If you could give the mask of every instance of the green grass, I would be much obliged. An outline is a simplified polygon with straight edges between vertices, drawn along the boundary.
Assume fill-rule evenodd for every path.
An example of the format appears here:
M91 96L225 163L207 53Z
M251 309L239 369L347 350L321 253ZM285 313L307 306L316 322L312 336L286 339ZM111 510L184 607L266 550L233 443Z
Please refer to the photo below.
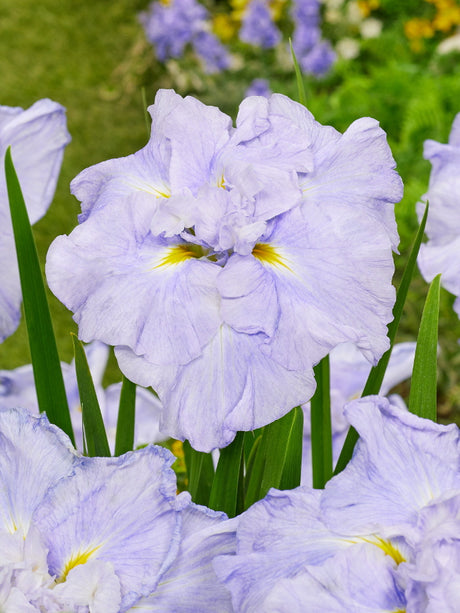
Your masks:
M49 0L38 3L27 0L0 0L0 44L1 104L27 107L40 98L50 97L67 107L69 128L73 140L67 149L55 199L47 215L34 228L42 265L49 245L56 235L69 232L76 224L79 203L69 194L69 182L81 170L99 161L132 153L144 145L147 138L142 99L142 87L150 105L158 88L173 86L181 93L197 95L203 102L216 105L233 116L246 88L254 77L267 76L273 89L297 98L294 70L289 68L289 56L284 57L285 66L281 67L279 55L274 52L261 54L240 43L234 48L242 66L237 70L212 77L202 73L189 54L183 62L172 62L168 69L158 64L137 20L137 13L147 5L147 0L75 0L71 3ZM325 79L305 78L308 106L318 120L344 131L355 118L368 115L377 118L386 132L405 185L405 197L396 208L401 240L396 279L400 276L417 224L414 205L427 188L431 165L423 159L423 141L428 138L446 142L453 118L460 109L460 55L439 58L429 49L420 57L414 56L402 34L402 18L396 20L398 2L383 3L391 13L381 38L364 42L362 55L354 62L339 62ZM452 311L452 298L444 290L441 295L439 400L441 414L448 419L457 419L460 412L459 355L457 340L460 336L460 321ZM418 274L409 293L409 301L402 321L399 340L415 340L427 287ZM69 361L73 355L70 332L76 330L70 315L55 298L49 295L61 358ZM0 368L12 368L29 361L24 323L19 330L0 346Z

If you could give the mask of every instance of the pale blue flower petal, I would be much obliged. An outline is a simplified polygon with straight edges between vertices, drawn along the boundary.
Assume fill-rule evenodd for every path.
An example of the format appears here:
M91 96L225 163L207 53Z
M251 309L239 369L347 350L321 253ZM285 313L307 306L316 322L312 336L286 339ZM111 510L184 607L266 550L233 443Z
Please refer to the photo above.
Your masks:
M47 490L62 478L68 476L81 460L74 450L68 437L55 426L49 423L46 416L36 417L23 410L0 410L0 531L14 532L18 530L25 536L28 532L33 513L40 505Z
M34 522L40 531L49 550L48 561L50 571L63 582L72 569L91 560L110 562L120 581L122 596L121 612L125 610L140 597L148 595L156 588L158 581L178 547L180 516L176 506L176 481L174 473L169 467L174 458L166 449L150 446L139 451L126 454L117 458L86 458L70 478L61 480L47 495L35 513Z
M57 585L52 591L52 596L63 610L78 611L80 607L89 607L90 613L119 613L121 602L120 582L110 563L97 560L89 560L86 564L78 565L71 569L65 582Z
M314 170L314 158L308 133L315 122L310 112L300 105L303 110L302 115L299 119L303 124L300 130L297 122L290 116L273 108L273 102L278 97L274 95L267 99L260 96L251 96L243 100L240 104L236 121L236 128L231 138L232 147L237 147L238 157L249 162L256 163L289 172L293 170L299 173L307 173Z
M0 107L0 152L2 159L8 146L11 146L12 157L24 197L30 221L34 223L43 216L50 204L54 193L60 169L64 150L70 139L66 126L65 110L61 105L44 98L26 110L16 107ZM19 324L20 318L21 293L8 200L3 163L0 172L0 342L13 333Z
M48 99L44 99L37 102L28 109L18 113L16 108L9 116L9 121L4 120L0 126L0 150L3 154L8 146L11 146L12 157L27 207L31 223L35 223L46 211L52 200L60 170L65 146L71 141L66 126L65 109L59 104ZM3 166L0 172L0 196L2 200L2 208L8 206L7 201L3 202L6 192Z
M354 344L344 343L335 347L329 355L330 365L331 424L332 430L333 459L335 464L343 447L349 426L344 414L344 406L352 400L360 397L363 390L371 368L370 364ZM411 376L415 352L416 343L408 342L394 345L381 387L381 394L386 394L395 386ZM302 485L312 485L311 431L310 426L311 417L309 404L303 406L304 412L304 432L302 456ZM392 404L397 404L407 410L402 398L394 394L389 397Z
M460 253L460 236L456 236L452 241L447 244L436 245L435 241L424 244L421 248L418 259L418 264L423 276L427 282L431 282L435 276L441 273L441 280L442 284L446 289L457 297L454 304L454 309L460 317L460 259L458 254Z
M9 570L9 583L25 596L29 602L34 602L39 599L42 592L48 590L54 583L53 578L48 574L47 551L36 528L32 524L26 536L19 531L12 533L0 533L0 549L2 553L0 568L0 572ZM0 611L3 592L0 585Z
M443 500L434 502L421 510L418 519L417 530L412 534L415 553L403 568L408 604L408 611L425 611L432 613L439 611L454 612L457 607L460 591L460 544L459 540L460 522L460 490L454 494L446 493Z
M20 107L13 107L0 105L0 131L4 125L8 124L14 117L22 113L23 109Z
M327 126L323 126L314 120L309 112L301 105L280 94L274 94L271 98L271 112L290 118L312 146L315 163L313 172L307 173L301 181L306 207L310 204L318 204L328 210L329 206L339 206L358 211L366 211L373 219L375 226L383 227L390 239L392 245L395 249L399 241L394 215L393 204L401 200L403 193L402 181L394 169L395 163L386 140L386 136L376 120L369 118L363 118L353 122L343 135Z
M224 324L198 357L182 367L161 370L141 357L137 358L124 348L117 349L116 354L120 368L129 378L145 386L150 385L157 391L163 406L163 415L160 424L161 431L177 438L188 439L194 448L201 451L209 451L216 447L224 447L232 441L237 431L254 429L270 423L301 403L312 395L315 387L312 371L290 371L264 354L261 348L265 335L254 335L240 334Z
M217 577L212 566L213 559L218 555L231 554L235 553L237 519L227 520L225 515L203 507L192 505L182 511L182 521L181 542L178 555L171 567L161 579L157 589L153 594L135 604L130 610L148 613L172 611L176 613L216 613L233 612L230 594Z
M432 163L428 192L422 198L430 204L426 233L429 239L426 244L422 244L418 259L418 263L423 276L429 283L437 274L442 273L441 282L445 288L456 296L454 308L460 317L460 224L460 177L458 171L460 160L460 113L454 120L448 144L443 144L430 140L425 141L424 148L424 157ZM417 212L420 219L423 214L426 204L420 202L417 206Z
M460 112L454 120L448 145L431 140L424 141L424 158L430 161L432 166L430 176L428 192L422 197L424 201L428 200L430 204L430 209L426 227L426 231L430 244L437 246L446 245L459 236L460 232L460 210L458 196L460 189L460 178L458 172L460 161L460 141L458 137L460 122ZM418 203L417 210L420 218L424 213L425 203Z
M95 211L67 237L62 235L54 241L48 253L46 271L49 286L74 314L74 318L79 325L79 336L85 341L97 339L109 344L130 346L135 352L156 363L185 363L200 355L204 346L215 333L220 323L219 298L213 281L221 268L212 263L191 257L181 260L181 240L176 244L161 238L153 237L149 230L151 215L150 207L146 203L114 202L110 207ZM173 257L178 251L179 261L168 261L172 251Z
M222 304L221 311L224 321L236 331L251 334L263 333L269 338L274 335L279 319L280 311L276 287L276 280L271 276L267 274L263 264L253 257L244 257L233 255L217 279L217 286L222 297Z
M118 200L124 200L128 195L148 203L154 209L160 204L163 198L170 197L170 188L169 167L171 156L171 145L162 131L162 123L169 113L173 112L183 98L169 90L161 90L157 95L155 105L149 107L152 118L153 127L151 136L147 145L135 154L121 158L109 160L90 167L81 172L71 183L71 191L81 202L82 213L79 221L86 219L93 209L102 208Z
M229 555L216 558L214 564L217 574L232 593L232 600L235 611L262 611L261 604L276 582L283 578L295 576L307 565L321 564L342 549L350 547L350 543L331 533L321 521L319 503L321 492L307 488L299 488L289 491L271 490L265 498L255 504L239 517L237 533L238 544L236 556Z
M22 295L17 265L17 261L10 218L0 208L0 343L15 331L19 323L21 316L21 309Z
M403 590L398 584L394 560L378 548L368 544L360 544L340 552L333 558L329 558L322 566L309 567L303 572L292 578L280 580L259 609L244 609L250 611L262 610L266 613L305 613L385 613L405 610L406 601Z
M264 331L276 329L263 350L275 360L289 369L309 369L338 344L350 340L357 344L370 361L379 358L388 347L386 323L391 322L394 291L391 282L394 266L386 234L377 230L369 234L371 220L364 215L345 210L336 211L333 227L322 208L311 205L308 216L295 208L277 219L270 234L255 249L249 258L257 257L262 263L257 274L248 275L248 270L256 266L233 256L218 278L220 292L223 296L223 314L226 308L226 295L230 295L231 325L235 322L240 330L250 331L254 324L254 312L266 310ZM238 275L245 280L241 297L235 296L235 279ZM246 305L253 303L250 309Z
M405 534L410 526L415 525L420 510L449 491L460 488L459 453L460 447L459 432L456 425L442 426L402 410L390 404L387 399L378 397L368 397L349 403L344 413L360 435L353 458L344 471L328 483L322 501L322 507L325 520L331 528L347 533L371 532L386 527L394 534Z
M230 137L231 129L231 118L215 107L206 105L191 96L179 100L173 111L162 118L159 128L169 138L171 148L170 177L172 190L187 186L195 195L201 186L209 181L217 187L217 183L221 178L221 165L219 161L219 156ZM159 91L153 109L157 106L157 98L164 96L164 90ZM153 117L153 130L157 123Z

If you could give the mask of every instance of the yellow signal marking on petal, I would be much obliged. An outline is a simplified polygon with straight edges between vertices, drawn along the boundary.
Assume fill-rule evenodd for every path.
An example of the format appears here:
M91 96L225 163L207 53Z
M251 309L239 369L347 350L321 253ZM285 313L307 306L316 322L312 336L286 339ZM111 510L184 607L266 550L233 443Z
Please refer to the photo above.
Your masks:
M65 563L64 569L60 577L58 578L57 583L65 582L68 574L72 569L78 565L85 564L101 546L101 544L91 549L88 549L82 552L81 550L76 554L72 555L66 564Z
M161 259L160 263L153 267L154 269L166 266L177 265L191 258L198 258L204 255L203 250L200 246L188 244L181 244L168 248L167 254Z
M170 198L171 194L169 188L164 183L162 187L157 187L155 186L132 177L126 177L123 182L136 190L146 192L154 195L158 198Z
M14 534L18 529L18 525L17 527L16 521L12 514L10 514L10 522L11 522L7 529L12 534Z
M400 551L388 540L383 539L378 536L371 538L365 538L363 537L359 539L367 543L375 545L381 549L385 554L390 556L396 563L398 565L406 560Z
M268 243L257 243L254 247L251 254L263 263L267 263L273 266L278 267L283 267L292 272L291 268L285 263L285 258L277 251L275 247Z
M377 542L375 544L386 554L390 556L396 563L398 565L406 560L402 554L390 541L383 539L379 537L376 537Z
M225 178L223 172L220 178L220 179L217 184L218 187L221 188L225 189L226 185L225 184Z

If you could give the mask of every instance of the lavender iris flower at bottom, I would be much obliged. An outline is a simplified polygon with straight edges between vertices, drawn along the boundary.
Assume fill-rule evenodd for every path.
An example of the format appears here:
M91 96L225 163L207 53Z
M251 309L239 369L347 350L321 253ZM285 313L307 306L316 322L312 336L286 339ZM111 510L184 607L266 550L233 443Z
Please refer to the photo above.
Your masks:
M458 170L460 166L460 113L453 122L448 144L443 144L430 140L425 141L424 150L424 157L430 161L432 165L428 191L423 198L429 202L429 213L426 228L426 233L429 239L427 243L421 245L418 261L419 267L425 279L430 282L437 274L442 273L441 281L444 287L456 297L454 308L460 318L460 176ZM420 218L424 214L425 204L419 203L416 209Z
M33 225L45 214L53 198L65 148L71 139L66 127L65 109L59 104L48 99L44 99L37 102L27 110L17 107L0 106L0 155L1 159L10 145L12 157L24 197L30 221ZM20 319L21 291L9 207L3 161L0 170L0 343L16 330Z
M358 349L350 343L345 343L333 349L330 354L330 388L332 441L334 466L338 459L347 435L349 425L344 414L344 408L348 402L360 397L363 391L371 366ZM396 344L393 348L390 359L380 391L382 395L388 394L392 388L411 376L414 360L416 343L412 342ZM302 485L312 485L312 459L311 455L310 404L303 406L305 416L304 421L304 431L302 455ZM391 403L406 408L404 401L399 395L392 394L390 398Z
M0 544L3 550L0 565L0 606L10 607L22 605L16 611L48 613L124 613L142 601L142 611L157 611L154 601L178 603L174 610L186 613L190 610L188 604L197 592L201 594L203 610L211 612L215 602L219 602L219 610L231 612L230 596L218 581L211 566L212 554L231 554L234 550L234 522L225 522L226 516L192 504L188 493L176 496L176 478L170 466L174 459L167 449L152 446L114 458L84 458L73 450L67 437L44 417L36 418L24 410L0 410ZM191 574L190 561L192 559L195 575Z
M459 571L458 554L460 543L458 539L460 500L460 435L456 425L441 426L391 405L386 398L366 397L348 404L345 414L350 423L359 431L360 437L352 459L344 471L329 481L324 491L303 487L290 491L271 490L265 499L258 502L239 517L236 555L216 557L214 566L218 575L231 592L234 612L345 611L351 613L373 611L452 611ZM444 568L452 580L451 589L442 591L439 586Z

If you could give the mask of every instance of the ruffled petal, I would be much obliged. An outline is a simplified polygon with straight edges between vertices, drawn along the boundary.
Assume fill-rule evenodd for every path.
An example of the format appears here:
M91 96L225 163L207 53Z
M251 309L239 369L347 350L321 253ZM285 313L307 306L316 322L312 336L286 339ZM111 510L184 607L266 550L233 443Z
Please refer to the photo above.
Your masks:
M69 475L81 459L74 450L69 439L60 429L49 423L46 416L34 417L28 411L16 409L0 410L0 530L13 533L19 529L25 536L29 529L33 513L41 504L48 489L53 486L62 478Z
M228 326L223 325L198 358L183 366L176 369L163 370L140 357L137 358L125 349L119 348L116 353L120 368L128 377L143 385L151 385L158 393L163 405L163 413L160 429L174 438L188 439L194 448L201 451L209 451L216 447L224 447L232 441L237 431L254 429L270 423L311 397L315 388L315 384L312 371L290 371L265 355L260 349L264 339L263 335L250 335L237 333Z
M180 518L175 506L176 479L174 473L169 467L174 458L166 449L150 446L139 451L131 452L117 458L86 458L70 478L61 480L49 493L36 512L34 522L40 531L49 550L48 561L50 572L56 575L61 582L65 581L73 568L93 560L111 563L120 582L122 595L122 611L133 604L137 599L150 593L156 588L159 578L167 568L177 552L179 536Z
M153 237L149 231L150 207L130 202L96 211L68 236L57 237L47 255L46 273L50 288L74 314L82 340L89 341L96 339L112 345L126 345L156 364L186 363L200 354L204 346L215 333L220 323L219 298L213 282L221 268L211 262L200 260L183 252L181 242L172 243L162 238Z
M9 116L9 121L4 120L0 127L0 150L5 151L7 147L11 146L12 157L21 186L31 223L34 223L43 216L50 204L54 194L61 166L65 146L71 141L66 125L65 109L59 104L48 99L44 99L37 102L28 109L20 113L15 109ZM2 202L6 194L4 171L3 167L0 171L0 195ZM7 200L1 205L7 207Z
M182 540L177 558L162 578L155 592L134 605L131 610L148 613L171 611L178 613L213 613L217 611L224 613L233 611L230 594L217 577L211 564L217 555L234 554L236 547L236 531L237 519L225 521L227 516L203 507L192 505L182 511Z
M457 425L442 426L391 405L387 399L378 397L367 397L350 403L345 410L347 418L360 434L353 458L344 471L327 484L322 501L323 515L330 528L351 534L377 531L387 527L394 534L406 534L411 526L415 525L420 510L447 491L460 488L460 475L458 467L460 441Z

